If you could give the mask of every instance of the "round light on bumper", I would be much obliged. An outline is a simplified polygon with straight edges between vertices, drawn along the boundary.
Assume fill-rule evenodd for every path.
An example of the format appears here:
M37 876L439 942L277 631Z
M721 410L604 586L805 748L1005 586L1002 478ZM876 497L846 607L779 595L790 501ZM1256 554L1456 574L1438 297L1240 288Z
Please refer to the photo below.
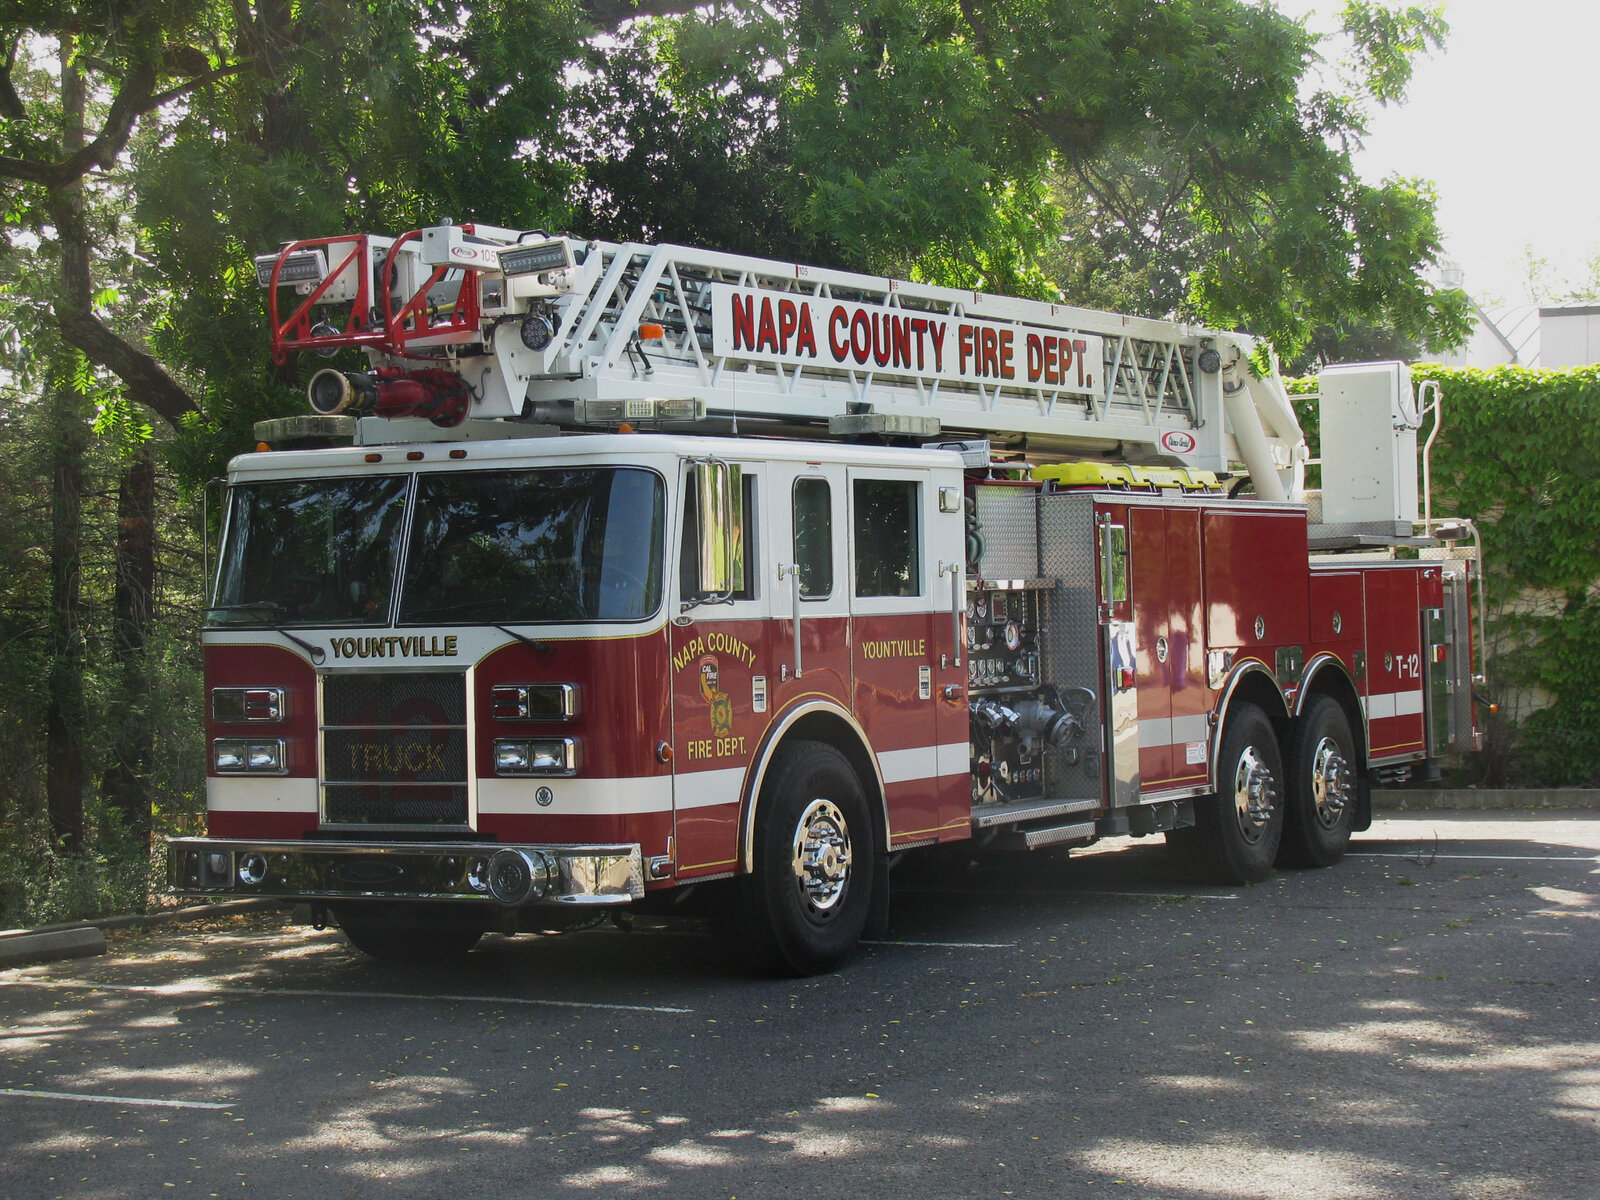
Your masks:
M539 851L507 848L496 852L488 862L488 886L490 894L497 902L508 907L515 907L542 896L548 889L552 876L552 865L548 857Z
M238 858L238 877L240 882L248 886L258 886L264 879L267 873L267 862L264 856L258 852L247 852Z

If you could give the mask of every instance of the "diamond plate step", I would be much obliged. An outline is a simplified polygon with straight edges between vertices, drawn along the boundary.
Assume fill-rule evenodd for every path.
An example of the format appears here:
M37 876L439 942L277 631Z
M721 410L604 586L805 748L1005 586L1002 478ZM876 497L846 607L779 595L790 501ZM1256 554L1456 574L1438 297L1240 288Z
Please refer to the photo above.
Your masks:
M999 835L992 844L995 848L1013 850L1032 850L1063 843L1093 838L1096 834L1097 826L1094 820L1059 825L1009 830Z
M979 806L973 810L972 823L974 829L978 830L1042 819L1094 811L1102 807L1099 798L1081 799L1062 799L1058 798Z

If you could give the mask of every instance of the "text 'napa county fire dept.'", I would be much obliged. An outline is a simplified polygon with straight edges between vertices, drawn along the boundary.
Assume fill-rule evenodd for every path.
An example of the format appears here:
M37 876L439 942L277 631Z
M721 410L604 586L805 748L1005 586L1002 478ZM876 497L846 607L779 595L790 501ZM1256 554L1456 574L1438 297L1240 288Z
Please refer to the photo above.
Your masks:
M885 305L871 305L798 294L776 294L728 285L713 285L713 352L718 355L975 382L1013 382L1085 395L1094 391L1105 348L1099 336Z
M673 654L673 667L675 674L693 665L700 697L706 701L710 737L687 740L685 747L686 756L690 761L741 756L746 752L746 737L733 735L734 710L731 697L721 685L721 664L718 654L730 657L748 668L754 665L756 654L750 646L736 637L720 631L710 631L690 639Z

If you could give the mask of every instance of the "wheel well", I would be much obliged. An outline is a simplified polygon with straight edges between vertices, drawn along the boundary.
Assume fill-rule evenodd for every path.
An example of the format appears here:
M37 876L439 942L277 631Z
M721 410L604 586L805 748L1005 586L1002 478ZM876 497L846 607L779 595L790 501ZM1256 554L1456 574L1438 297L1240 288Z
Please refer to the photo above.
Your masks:
M1226 697L1222 724L1226 723L1228 712L1242 700L1252 703L1262 710L1281 738L1285 731L1290 714L1282 693L1276 682L1263 668L1246 671L1237 676Z
M740 861L744 870L751 870L752 842L757 807L764 799L766 769L783 746L798 739L823 743L834 747L845 756L861 785L871 816L875 853L883 853L888 845L887 811L880 773L860 731L841 715L830 709L819 709L802 714L791 722L761 753L759 765L759 786L750 794L741 826Z
M1213 791L1222 785L1217 776L1219 758L1228 723L1240 702L1252 703L1262 711L1272 725L1281 747L1286 735L1290 716L1286 702L1274 678L1261 665L1253 665L1235 674L1216 710L1220 716L1213 736L1211 757Z
M1356 742L1356 750L1360 764L1368 758L1367 731L1355 684L1340 666L1329 663L1318 670L1306 683L1299 701L1299 711L1304 712L1312 699L1318 696L1328 696L1340 704L1344 711L1352 734Z

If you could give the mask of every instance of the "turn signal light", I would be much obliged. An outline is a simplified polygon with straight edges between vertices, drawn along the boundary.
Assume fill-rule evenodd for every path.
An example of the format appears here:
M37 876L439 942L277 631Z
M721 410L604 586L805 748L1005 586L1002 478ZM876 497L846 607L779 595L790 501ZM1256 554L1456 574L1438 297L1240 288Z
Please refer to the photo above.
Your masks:
M287 713L285 689L277 687L262 688L214 688L211 693L212 719L219 722L275 722L283 720Z

